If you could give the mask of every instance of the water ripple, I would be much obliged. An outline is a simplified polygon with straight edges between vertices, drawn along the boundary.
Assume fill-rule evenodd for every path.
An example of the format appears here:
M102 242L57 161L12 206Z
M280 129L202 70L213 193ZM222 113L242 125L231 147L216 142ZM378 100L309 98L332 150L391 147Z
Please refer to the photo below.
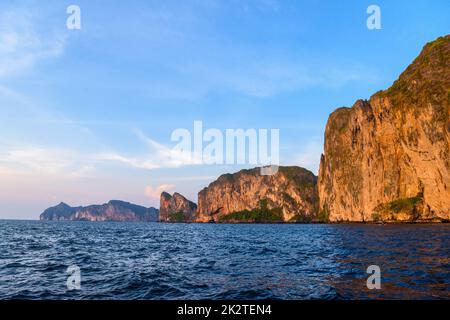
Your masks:
M0 299L373 299L450 299L450 225L237 225L128 223L55 222L28 221L0 221ZM379 265L382 271L382 290L370 291L366 286L368 265ZM74 264L81 268L81 290L68 291L66 287L67 267Z

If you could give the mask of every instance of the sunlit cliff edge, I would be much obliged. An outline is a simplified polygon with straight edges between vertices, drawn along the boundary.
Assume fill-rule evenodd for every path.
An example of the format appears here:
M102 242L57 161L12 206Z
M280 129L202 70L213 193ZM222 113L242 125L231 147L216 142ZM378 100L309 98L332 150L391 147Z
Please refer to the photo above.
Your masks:
M427 44L414 61L387 90L377 92L368 100L359 100L350 108L339 108L330 115L325 130L325 143L318 177L307 170L299 167L280 167L278 173L271 175L260 175L260 167L221 176L198 193L198 205L177 193L171 195L165 192L160 197L160 210L138 206L123 202L113 201L100 206L72 207L63 204L47 209L41 216L41 220L139 221L186 222L248 222L252 223L295 222L307 223L314 222L450 222L450 34Z
M318 186L321 212L332 222L345 221L359 222L368 221L437 222L450 219L450 37L447 35L427 44L417 58L400 76L389 89L374 94L370 99L357 101L352 108L340 108L331 114L326 127L324 153L321 159Z

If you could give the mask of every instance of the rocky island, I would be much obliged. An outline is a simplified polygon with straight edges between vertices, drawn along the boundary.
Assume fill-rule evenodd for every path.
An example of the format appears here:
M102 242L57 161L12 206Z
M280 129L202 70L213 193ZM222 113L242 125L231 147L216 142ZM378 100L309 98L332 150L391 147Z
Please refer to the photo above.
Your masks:
M115 221L122 222L126 221L141 222L151 222L159 220L159 210L153 207L149 208L117 200L112 200L105 204L101 205L94 205L83 207L72 207L64 203L61 203L57 206L46 209L40 216L40 220L65 221Z
M281 166L276 174L270 175L260 175L260 167L248 170L242 170L234 174L226 174L221 176L198 194L197 222L310 222L317 219L318 206L317 177L311 172L303 168L293 166L285 168Z
M111 201L100 206L72 207L62 203L41 213L41 220L138 221L183 222L252 222L263 223L286 222L450 222L450 34L427 44L420 54L389 89L376 93L368 100L359 100L350 108L339 108L331 114L326 125L324 153L321 158L318 178L306 169L294 166L280 167L277 173L272 175L262 175L259 168L243 170L233 174L224 174L198 193L198 206L178 193L170 194L163 192L160 198L160 212L154 208L147 208L120 201Z
M162 192L160 199L160 222L194 222L196 213L197 206L194 202L190 201L180 194L178 193L174 193L173 196L166 192Z
M330 115L326 128L324 153L321 160L318 185L321 211L331 222L371 222L375 221L392 222L437 222L450 220L450 36L444 36L426 45L421 53L389 89L376 93L368 100L358 100L352 108L340 108Z

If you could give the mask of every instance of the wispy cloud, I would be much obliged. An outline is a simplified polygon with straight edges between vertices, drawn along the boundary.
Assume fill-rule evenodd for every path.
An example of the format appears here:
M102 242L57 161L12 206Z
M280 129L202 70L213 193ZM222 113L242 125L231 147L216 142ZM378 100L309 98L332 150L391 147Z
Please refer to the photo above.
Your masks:
M3 146L0 150L0 172L21 173L37 173L51 175L58 175L63 177L72 178L86 177L104 165L114 162L128 167L139 169L150 170L164 168L176 168L187 165L197 164L202 163L197 159L193 159L180 151L173 150L170 146L164 145L150 138L140 131L136 129L135 133L137 137L148 149L147 153L139 155L133 154L129 155L114 151L97 151L95 152L73 148L50 147L42 145L15 145Z
M320 159L321 155L323 151L323 143L318 139L313 139L304 145L300 152L293 156L292 162L299 166L306 168L310 170L315 174L318 174Z
M272 19L282 7L283 3L277 0L221 1L187 1L176 5L166 4L157 4L133 22L133 29L140 34L135 38L146 42L151 48L151 55L143 54L136 57L145 66L153 66L157 60L158 68L143 81L139 78L135 81L131 80L133 89L137 89L145 96L157 99L195 101L214 94L234 95L238 94L250 97L265 98L288 92L316 87L330 88L343 86L349 83L373 78L374 71L368 66L359 65L357 61L346 61L342 58L328 52L308 55L307 47L299 47L295 51L278 49L260 41L258 36L241 38L239 33L232 28L224 33L217 24L226 14L230 14L241 24L251 18L259 22L264 18L267 11ZM136 45L123 30L117 31L130 46ZM123 86L123 79L119 78L118 83ZM183 55L177 54L182 49Z
M364 66L349 64L341 67L324 65L320 66L310 62L286 58L254 59L252 54L248 53L247 57L235 58L240 63L234 63L233 58L227 59L220 64L213 62L204 61L184 63L183 65L173 66L169 72L173 73L173 78L170 82L160 79L145 86L145 94L158 99L195 100L213 93L241 94L249 97L264 98L274 96L278 94L316 87L331 88L338 88L362 79L369 79L376 80L375 72ZM224 47L223 51L227 51Z
M36 31L35 18L33 15L24 11L9 11L0 13L0 77L15 75L26 71L32 68L38 61L59 56L63 53L65 45L65 38L63 33L41 33Z
M134 132L137 137L147 146L148 150L145 154L137 156L135 155L126 155L116 152L109 152L100 154L97 156L97 160L118 162L135 168L142 169L176 168L179 167L189 165L201 164L199 157L191 154L186 154L169 146L160 143L152 139L139 130L135 130Z
M159 199L162 192L164 191L168 192L174 189L175 187L175 185L171 184L162 184L155 187L149 185L145 187L145 195L151 199L153 200L157 200Z
M31 146L28 147L16 148L6 151L0 152L0 168L4 173L8 172L23 173L37 173L49 175L56 175L68 178L85 177L94 170L95 158L84 157L78 152L66 149L50 148Z

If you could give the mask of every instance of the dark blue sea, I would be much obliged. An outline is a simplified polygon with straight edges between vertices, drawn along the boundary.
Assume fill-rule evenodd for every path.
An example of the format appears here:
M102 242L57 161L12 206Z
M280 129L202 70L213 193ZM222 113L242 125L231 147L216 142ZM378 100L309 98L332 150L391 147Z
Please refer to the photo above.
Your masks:
M374 299L450 299L450 225L328 225L188 224L12 221L0 221L0 299ZM368 290L366 281L369 276L366 272L369 265L378 265L381 271L381 289ZM80 268L80 290L68 290L66 283L68 277L67 268L73 264Z

